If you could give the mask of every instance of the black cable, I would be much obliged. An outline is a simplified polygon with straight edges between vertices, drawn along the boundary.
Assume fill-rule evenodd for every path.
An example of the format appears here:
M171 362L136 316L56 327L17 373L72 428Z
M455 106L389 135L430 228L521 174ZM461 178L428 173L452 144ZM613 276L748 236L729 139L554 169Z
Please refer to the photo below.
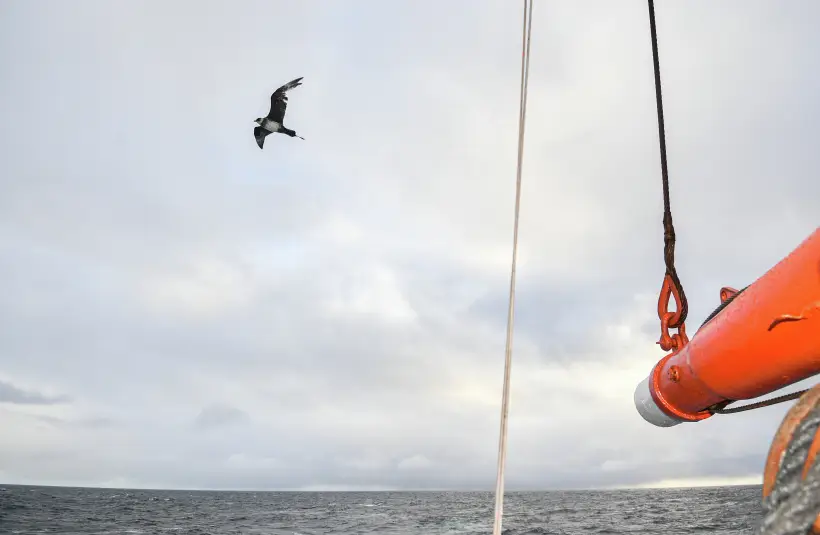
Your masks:
M670 277L680 297L680 308L677 321L669 324L669 328L677 328L683 325L688 315L688 303L686 296L675 267L675 243L676 237L672 218L669 188L669 183L662 98L659 58L654 7L654 0L648 0L651 40L652 44L659 136L664 212L663 218L664 238L664 257L666 272Z

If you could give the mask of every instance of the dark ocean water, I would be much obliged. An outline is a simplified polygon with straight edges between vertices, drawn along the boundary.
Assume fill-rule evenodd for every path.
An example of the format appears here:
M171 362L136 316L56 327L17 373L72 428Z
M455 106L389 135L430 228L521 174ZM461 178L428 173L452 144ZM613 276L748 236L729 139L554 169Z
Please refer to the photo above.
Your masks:
M493 498L492 493L419 492L325 493L225 492L159 491L6 486L0 493L0 534L164 534L187 535L248 534L260 535L379 534L491 534ZM759 486L692 489L509 493L505 501L504 535L540 534L684 534L707 533L715 535L750 533L761 517Z

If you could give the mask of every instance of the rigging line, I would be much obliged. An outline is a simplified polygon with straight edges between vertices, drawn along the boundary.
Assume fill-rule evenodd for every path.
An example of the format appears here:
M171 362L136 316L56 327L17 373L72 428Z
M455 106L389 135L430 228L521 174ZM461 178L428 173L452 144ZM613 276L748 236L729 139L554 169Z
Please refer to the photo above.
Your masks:
M498 459L496 484L493 535L500 535L503 515L504 481L506 461L507 435L509 407L514 315L516 272L522 172L529 67L533 0L524 0L520 102L519 116L518 153L516 177L516 190L514 214L512 254L505 352L505 361L500 426Z
M770 406L799 398L811 389L805 389L800 391L794 392L757 402L737 407L733 407L725 408L730 404L736 402L733 400L728 400L717 405L712 408L706 409L715 414L729 414L742 412Z
M655 18L654 0L648 0L650 29L653 57L654 75L658 124L664 211L663 219L664 235L664 258L666 271L680 296L680 307L678 321L669 324L669 328L677 328L683 326L688 314L688 302L682 284L679 279L675 265L675 244L676 238L671 211L667 157L660 71L657 34Z

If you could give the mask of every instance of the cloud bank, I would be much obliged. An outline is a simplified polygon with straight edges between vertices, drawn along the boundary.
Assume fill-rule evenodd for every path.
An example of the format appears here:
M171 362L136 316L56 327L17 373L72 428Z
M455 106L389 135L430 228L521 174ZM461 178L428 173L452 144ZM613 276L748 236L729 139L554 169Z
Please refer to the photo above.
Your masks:
M301 3L148 2L125 4L91 0L74 4L6 2L0 11L0 281L0 482L15 483L245 489L398 488L490 488L494 485L514 195L521 8L506 1ZM633 389L660 357L655 301L663 273L660 176L648 17L643 4L599 1L536 3L525 158L507 485L510 489L640 486L664 481L755 481L785 406L658 430L642 421L632 405ZM690 300L690 324L697 326L717 304L720 286L745 287L817 229L820 157L813 142L820 134L818 4L746 0L713 4L658 2L657 10L678 267ZM261 152L254 143L252 119L266 113L271 90L298 75L306 79L291 96L286 122L308 140L270 138Z

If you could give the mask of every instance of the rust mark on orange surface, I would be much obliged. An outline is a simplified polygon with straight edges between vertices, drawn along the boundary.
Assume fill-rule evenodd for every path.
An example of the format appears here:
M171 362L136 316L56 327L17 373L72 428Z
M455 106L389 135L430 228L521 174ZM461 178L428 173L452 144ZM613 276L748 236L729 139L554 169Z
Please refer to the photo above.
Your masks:
M774 319L768 328L769 332L775 327L782 323L806 320L820 312L820 301L819 301L809 305L798 315L788 314L784 314Z

